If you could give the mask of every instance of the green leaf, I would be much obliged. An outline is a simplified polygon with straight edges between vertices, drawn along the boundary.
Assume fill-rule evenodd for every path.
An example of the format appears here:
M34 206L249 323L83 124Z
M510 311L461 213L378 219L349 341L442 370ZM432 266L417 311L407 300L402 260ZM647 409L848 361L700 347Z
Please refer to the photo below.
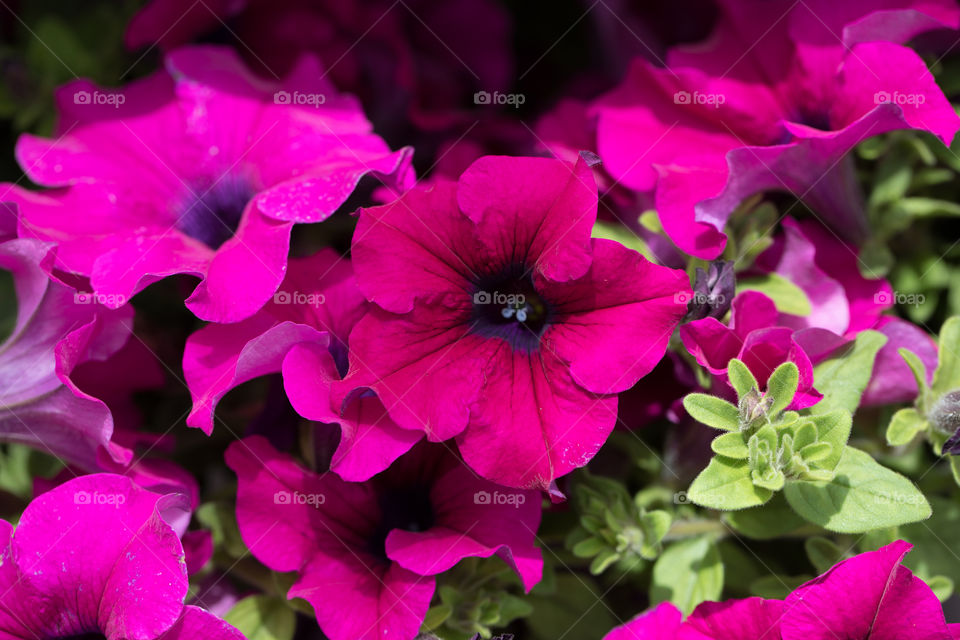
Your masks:
M446 603L442 603L432 607L428 610L421 628L427 631L431 631L439 628L450 617L453 612L452 606Z
M750 468L747 461L715 456L704 470L695 478L688 491L688 499L698 505L719 510L734 510L747 508L763 504L770 499L772 492L766 489L755 487L750 474Z
M784 489L785 498L798 514L813 523L838 533L857 533L924 520L930 516L931 510L927 500L909 479L880 465L869 454L848 446L844 451L832 480L827 482L791 482Z
M818 364L814 369L814 384L817 390L824 394L824 398L816 405L816 411L821 412L844 408L852 414L856 411L864 390L869 382L877 353L887 341L887 337L876 331L868 330L858 334L853 344L846 347L838 354Z
M953 202L931 198L921 197L908 197L899 200L893 205L902 211L912 216L917 217L952 216L960 216L960 205Z
M791 592L804 583L813 578L813 576L804 575L796 576L777 575L775 574L762 577L752 582L749 587L750 591L753 595L759 596L768 599L785 599Z
M960 524L960 504L953 500L931 495L930 500L933 510L933 516L927 521L899 527L897 537L902 538L913 544L914 548L903 563L924 579L939 575L947 576L955 583L960 581L960 559L955 550L956 533Z
M960 487L960 457L953 455L949 456L949 462L954 479L956 484Z
M555 640L560 637L573 638L594 638L596 629L609 629L619 624L607 606L594 606L603 601L603 596L594 584L593 580L585 579L579 575L565 572L556 576L556 586L552 593L540 595L536 592L525 599L533 606L534 615L526 619L525 624L533 640Z
M775 369L767 381L767 395L772 397L774 401L768 412L769 415L776 415L785 409L792 401L797 391L799 379L799 370L794 362L784 362Z
M744 441L742 433L736 432L723 433L711 442L711 447L714 452L720 455L736 459L746 459L749 453L747 445Z
M777 493L766 504L754 508L724 513L723 518L731 527L749 538L760 540L767 540L780 537L805 525L805 521L796 514L788 505L782 495Z
M791 281L776 273L769 273L759 276L741 279L737 283L736 294L749 290L760 292L769 297L774 303L778 311L782 313L799 316L808 316L813 310L809 299L805 292Z
M898 353L904 360L910 368L919 389L924 389L928 387L926 367L920 358L915 353L904 347L898 348Z
M575 544L571 550L574 555L580 558L587 558L595 556L606 548L606 543L602 540L591 536Z
M759 385L749 368L741 361L737 359L731 359L728 364L727 371L728 377L731 384L737 393L739 399L746 395L752 390L759 390Z
M847 411L839 410L819 415L809 416L809 420L817 426L818 442L830 443L832 449L831 454L819 462L818 467L825 469L835 469L840 460L850 435L852 423L852 417Z
M911 162L912 158L903 153L892 153L883 155L877 164L873 187L870 193L868 205L873 210L885 205L893 203L905 196L910 185L913 174Z
M639 218L639 223L650 232L661 235L665 234L656 210L647 210L642 213Z
M592 575L599 575L602 573L621 557L619 553L611 549L605 549L596 555L590 565L589 570Z
M928 424L925 418L918 413L916 409L912 408L904 408L897 411L893 416L888 426L886 433L886 441L892 446L899 446L907 444L913 440L916 435L927 428Z
M941 329L939 339L939 362L933 377L932 389L936 398L954 389L960 388L960 354L957 353L960 348L960 317L956 316L946 320Z
M845 559L846 555L843 550L830 540L821 536L814 536L805 540L804 545L807 555L813 565L819 574L823 574L835 564Z
M940 575L936 575L924 580L941 602L945 602L952 594L954 590L954 584L953 580L946 576Z
M295 631L296 621L295 613L287 605L285 601L280 598L262 595L253 595L240 600L225 616L224 620L235 627L250 640L292 640Z
M604 221L596 221L592 231L592 237L606 239L616 241L628 248L636 251L649 260L657 260L645 241L623 224Z
M198 521L211 530L215 548L222 549L235 558L240 558L247 554L247 548L242 538L236 521L234 504L223 501L203 503L195 512Z
M691 393L684 397L683 404L688 413L697 421L709 426L726 431L737 431L739 427L739 413L737 407L729 402L718 397L700 393Z
M703 537L678 541L667 548L654 565L650 593L651 603L656 604L666 601L673 602L686 616L702 601L719 599L723 588L724 574L722 560L715 544L711 539Z
M859 254L859 265L861 274L868 279L874 279L886 276L895 262L894 257L882 238L873 237L869 239L861 246Z
M640 555L646 559L651 560L657 557L661 551L660 544L667 533L672 523L672 518L671 514L663 510L655 510L643 514L641 517L641 524L644 534L644 538L641 549Z

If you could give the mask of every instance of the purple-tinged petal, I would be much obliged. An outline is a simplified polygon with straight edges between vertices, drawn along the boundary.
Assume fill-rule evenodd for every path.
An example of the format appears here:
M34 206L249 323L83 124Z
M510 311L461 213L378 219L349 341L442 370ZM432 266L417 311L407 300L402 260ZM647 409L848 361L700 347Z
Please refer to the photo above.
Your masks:
M109 638L129 638L133 640L152 640L172 626L180 616L188 586L182 546L176 534L162 518L160 513L171 499L138 488L127 478L109 474L97 474L77 478L38 497L24 511L12 541L13 559L24 581L44 596L44 608L37 612L35 634L60 637L99 631Z
M214 324L206 326L190 336L185 346L183 366L185 379L193 399L193 407L187 421L190 426L198 427L208 434L213 431L215 406L226 393L240 384L260 376L281 371L284 357L294 345L304 342L312 342L326 348L329 343L328 334L309 326L292 322L276 323L274 319L265 315L256 316L236 324Z
M347 400L347 404L341 412L334 409L330 391L334 382L340 380L335 363L328 350L317 344L300 344L293 347L283 361L284 388L295 410L308 419L324 423L341 425L340 441L330 463L330 469L347 481L362 482L389 467L392 462L405 453L424 436L422 431L400 428L389 416L381 401L371 392L357 394Z
M874 364L872 377L861 399L862 406L874 406L911 401L916 397L917 391L916 379L909 367L898 353L899 348L905 348L915 353L925 365L929 385L938 362L937 348L933 339L924 331L915 325L903 319L885 316L873 327L888 338L887 343L879 350Z

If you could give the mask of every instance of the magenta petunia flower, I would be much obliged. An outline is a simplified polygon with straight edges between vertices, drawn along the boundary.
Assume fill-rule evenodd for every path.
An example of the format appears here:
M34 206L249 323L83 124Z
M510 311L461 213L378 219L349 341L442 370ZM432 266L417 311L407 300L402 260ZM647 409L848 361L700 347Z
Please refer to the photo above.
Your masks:
M725 380L726 363L734 357L744 360L762 385L777 364L792 360L800 369L800 391L792 408L803 408L818 401L821 395L812 387L814 366L850 344L862 330L876 330L887 337L887 343L878 351L870 381L861 399L861 406L872 406L913 400L917 392L916 379L897 351L907 347L921 358L931 375L937 361L936 345L925 331L905 320L881 314L892 306L894 298L890 284L885 279L864 277L859 270L858 250L815 221L798 222L788 218L772 246L759 257L747 276L775 272L804 291L810 303L810 313L802 316L779 312L770 298L757 292L745 291L734 299L730 322L726 326L716 319L707 318L682 325L680 332L685 346L709 372Z
M912 545L900 540L875 551L863 553L835 565L829 571L797 588L783 601L758 598L702 603L682 622L680 612L671 603L663 603L609 633L604 640L806 640L831 640L851 638L875 640L949 640L960 636L960 624L946 624L940 601L927 584L900 563Z
M856 240L863 234L862 203L843 156L861 140L889 131L908 128L930 131L949 145L960 126L960 120L917 53L899 44L926 30L960 25L960 9L947 0L901 0L838 2L819 0L784 6L759 0L723 0L715 31L705 43L671 49L664 69L638 58L622 85L596 102L598 149L611 176L636 191L655 192L656 207L666 232L682 250L701 258L716 258L725 246L724 226L730 214L745 197L767 190L789 191L800 197L847 238Z
M186 273L202 278L186 305L201 319L226 322L248 318L273 295L285 272L292 225L325 220L347 199L362 176L370 172L403 186L412 178L408 149L393 153L372 131L355 99L336 94L312 59L305 59L279 84L268 84L249 73L230 49L194 46L167 55L166 69L118 90L104 90L81 80L59 90L60 119L56 141L24 134L17 143L17 157L26 174L36 183L55 189L35 194L15 187L0 188L0 197L21 203L21 234L58 242L57 268L89 276L94 289L111 306L119 306L146 286L171 274Z
M813 362L801 343L795 329L778 325L778 312L772 300L765 295L754 291L746 291L737 295L732 302L730 319L727 326L711 316L680 326L680 335L684 345L700 364L718 379L729 385L726 372L729 361L736 357L744 362L763 389L769 377L778 365L788 361L793 362L799 369L798 391L790 405L790 409L802 409L816 404L823 396L813 386ZM827 354L844 342L838 336Z
M658 363L684 310L689 284L684 273L653 264L616 242L589 238L597 207L596 185L585 160L572 165L553 159L486 156L474 162L457 183L438 180L430 189L414 189L390 205L362 210L351 251L361 291L375 304L350 335L350 375L334 387L336 397L346 397L355 387L373 388L399 426L423 431L431 441L455 437L465 461L482 476L510 486L547 489L554 479L588 462L605 440L616 420L617 393L629 388Z
M540 551L533 545L541 511L540 495L532 491L503 491L501 487L477 477L443 446L423 443L395 463L385 472L364 483L347 483L332 474L317 475L299 467L290 456L276 452L263 437L255 436L230 445L225 461L238 475L237 520L244 540L256 558L275 571L300 574L287 596L304 598L313 606L321 629L332 640L408 640L417 634L435 590L435 575L450 569L463 558L499 556L516 570L528 592L541 578L542 564Z
M55 252L51 244L33 239L15 237L16 215L12 206L0 204L0 268L11 272L17 295L17 320L12 333L0 346L0 440L25 443L88 470L98 469L102 463L124 465L131 461L133 452L113 441L114 425L110 409L103 400L84 391L73 378L74 371L83 364L105 360L120 350L129 339L132 326L132 309L110 310L55 278L52 272Z
M178 496L162 496L139 488L127 478L107 473L78 477L31 501L16 526L0 520L0 635L6 640L35 640L39 638L103 638L110 640L191 640L198 637L219 640L242 640L244 636L232 627L201 608L183 605L188 588L184 551L176 533L164 519L167 509L177 510Z
M805 292L811 304L811 313L805 317L779 313L777 324L798 329L799 341L815 364L831 351L855 338L860 331L871 329L883 334L889 339L877 355L871 379L860 402L864 406L911 401L917 394L916 381L911 371L898 353L898 349L907 348L917 354L924 363L930 376L936 367L937 355L935 343L926 332L904 319L882 314L893 306L894 293L889 283L882 278L865 278L860 272L859 251L813 220L798 222L788 218L783 221L783 231L772 246L757 259L757 269L762 272L774 272L790 280Z
M273 300L251 318L234 324L210 324L190 336L185 346L183 365L185 379L193 397L193 407L186 424L212 432L216 405L227 392L244 382L270 373L282 372L286 392L294 408L306 418L320 422L340 425L340 442L331 462L331 469L348 481L364 481L388 467L390 463L424 436L421 430L401 429L390 418L374 393L357 393L341 411L331 403L331 385L347 371L347 341L353 327L366 311L368 304L360 292L349 260L341 257L331 250L324 250L311 257L291 260L285 279Z
M824 640L836 638L869 638L873 640L916 640L949 639L960 635L960 625L946 624L941 603L926 583L900 563L913 545L900 540L874 551L861 554L837 564L824 574L794 590L785 600L781 631L783 640Z
M603 640L675 640L682 621L682 614L676 607L667 601L658 605L651 610L637 616L625 624L614 629L604 636Z
M604 640L745 640L781 640L779 629L780 619L784 614L782 601L753 598L723 602L706 602L699 604L686 620L682 620L681 612L672 604L665 602L605 635Z

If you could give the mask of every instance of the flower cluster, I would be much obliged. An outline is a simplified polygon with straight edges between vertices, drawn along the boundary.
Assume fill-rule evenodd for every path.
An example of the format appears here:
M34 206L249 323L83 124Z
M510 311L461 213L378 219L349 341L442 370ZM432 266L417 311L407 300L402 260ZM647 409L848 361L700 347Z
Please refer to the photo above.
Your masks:
M960 7L951 0L805 0L685 0L673 9L609 0L572 15L491 1L147 0L126 15L93 0L90 7L72 9L13 4L10 53L0 47L0 141L9 133L10 167L0 169L0 517L0 638L15 640L329 639L386 640L554 639L946 639L960 635L943 610L960 578L960 558L951 545L960 515L960 299L958 114Z

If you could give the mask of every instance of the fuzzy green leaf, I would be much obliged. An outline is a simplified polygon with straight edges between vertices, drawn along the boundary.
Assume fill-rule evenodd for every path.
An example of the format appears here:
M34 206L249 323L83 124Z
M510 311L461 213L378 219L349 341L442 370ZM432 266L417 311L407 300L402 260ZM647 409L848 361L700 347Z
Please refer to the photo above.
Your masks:
M241 600L225 615L224 620L235 627L250 640L292 640L296 625L296 617L294 612L283 599L262 595L254 595Z
M728 431L737 431L739 427L739 413L736 406L718 397L700 393L692 393L683 398L683 404L689 415L699 422L717 429Z
M749 290L760 292L770 298L781 313L799 316L808 316L813 311L809 298L803 290L791 281L776 273L768 273L761 276L746 278L737 281L736 294Z
M933 377L932 389L936 398L937 397L960 387L960 345L960 316L955 316L946 320L941 329L939 339L939 362Z
M766 394L774 399L768 415L776 415L785 409L792 401L797 391L799 379L799 369L793 362L784 362L775 369L768 379Z
M868 330L858 334L853 344L846 347L838 354L818 364L814 369L814 385L817 390L824 394L824 398L816 405L816 410L820 413L837 409L845 409L852 414L856 411L863 393L870 379L874 363L877 353L887 341L887 337L876 331Z
M820 415L810 416L809 420L816 424L818 435L818 442L825 442L831 445L832 449L830 454L818 463L819 467L825 469L834 469L840 460L850 435L852 423L852 416L847 411L837 410Z
M847 446L836 469L835 477L827 482L791 482L784 489L785 498L797 513L809 521L830 530L842 533L857 533L924 520L930 516L931 510L927 500L909 479L882 466L867 453Z
M821 536L815 536L805 540L804 544L805 550L809 559L819 574L825 573L828 570L835 564L845 559L845 554L843 550L830 540Z
M760 540L766 540L780 537L795 530L804 525L805 521L796 514L785 501L781 494L775 494L772 499L765 504L758 507L725 513L722 518L733 528L747 537Z
M759 385L749 368L741 361L735 359L731 359L728 364L727 371L729 381L738 394L738 398L742 398L751 390L759 390Z
M743 439L743 435L738 432L728 432L720 435L712 441L711 446L712 450L717 454L731 458L738 459L746 459L748 456L748 448Z
M734 510L748 508L762 504L769 500L773 492L754 486L747 461L731 459L721 456L715 456L704 470L695 478L688 491L688 499L698 505L719 510Z
M898 353L908 365L912 372L919 389L924 389L928 387L928 381L926 367L920 358L914 353L906 348L902 347L898 349Z
M670 601L686 615L703 601L719 599L723 586L724 574L722 560L715 544L710 538L698 537L679 541L669 546L654 565L650 596L652 604Z
M916 409L912 408L902 408L893 415L886 432L886 441L892 446L899 446L904 445L912 441L917 434L925 430L928 426L926 419L918 413Z

